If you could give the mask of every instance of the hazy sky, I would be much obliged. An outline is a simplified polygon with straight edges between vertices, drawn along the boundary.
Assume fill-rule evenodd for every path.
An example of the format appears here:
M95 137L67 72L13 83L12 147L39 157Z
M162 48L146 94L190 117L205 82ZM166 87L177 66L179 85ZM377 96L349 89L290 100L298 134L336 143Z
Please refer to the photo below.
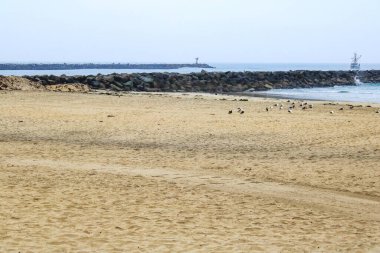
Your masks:
M272 63L291 62L330 63L349 62L354 50L363 55L363 62L372 63L380 63L380 0L0 0L0 62L192 62L194 57L199 56L202 62L213 63L220 62L227 63L231 62L242 63L253 62Z

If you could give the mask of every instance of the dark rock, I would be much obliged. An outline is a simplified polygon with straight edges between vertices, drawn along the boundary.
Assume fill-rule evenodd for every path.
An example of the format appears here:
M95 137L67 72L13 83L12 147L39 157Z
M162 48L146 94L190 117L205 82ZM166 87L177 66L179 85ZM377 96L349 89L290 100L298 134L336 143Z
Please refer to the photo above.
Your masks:
M147 83L153 83L154 79L150 77L144 76L139 76L139 79L144 82Z
M109 84L109 88L112 90L117 91L121 91L124 89L121 87L117 86L114 84Z
M336 85L354 85L356 73L351 71L295 71L283 72L279 71L275 72L220 72L216 73L210 72L202 71L198 73L185 74L171 73L112 74L108 75L84 76L54 76L50 75L34 76L25 76L23 77L43 85L48 85L74 83L80 83L89 85L92 89L109 89L117 91L125 90L128 91L175 91L180 90L196 92L224 93L233 92L240 92L249 90L253 90L257 91L281 88L312 87L328 87ZM372 71L362 71L358 74L362 82L380 82L380 71L370 70Z

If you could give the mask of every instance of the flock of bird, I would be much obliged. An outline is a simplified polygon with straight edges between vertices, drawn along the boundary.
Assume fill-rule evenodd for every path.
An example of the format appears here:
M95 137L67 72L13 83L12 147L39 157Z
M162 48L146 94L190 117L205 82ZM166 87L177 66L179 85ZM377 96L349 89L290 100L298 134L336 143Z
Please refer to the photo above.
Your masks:
M244 114L244 110L243 109L239 107L238 109L237 107L237 112L241 114ZM233 112L233 110L231 110L227 113L232 114Z
M311 109L313 108L313 105L306 102L300 102L299 107L303 108L302 109L302 110ZM267 112L268 112L274 108L275 107L280 109L278 110L283 110L285 105L277 103L272 106L268 107L265 108ZM293 102L288 108L288 113L293 113L293 111L297 106L295 102ZM240 114L244 114L245 111L241 108L239 107L235 110ZM232 114L234 110L230 110L229 109L228 114ZM291 101L289 100L286 102L290 103Z
M302 101L298 102L298 105L296 102L292 102L289 100L287 100L287 103L292 103L288 107L287 109L288 113L293 113L293 110L297 108L297 106L303 110L312 109L314 108L313 104L311 104L307 102ZM283 110L284 108L284 104L280 103L277 103L272 106L267 107L264 109L268 112L276 107L277 108L279 108L279 110ZM240 114L244 114L244 110L241 108L239 107L235 110ZM349 105L349 109L354 109L355 106L351 105ZM232 114L234 110L230 110L229 109L228 114ZM380 114L380 110L379 108L376 112L376 113ZM342 111L345 109L342 107L338 110ZM330 114L334 114L335 113L334 111L330 111Z

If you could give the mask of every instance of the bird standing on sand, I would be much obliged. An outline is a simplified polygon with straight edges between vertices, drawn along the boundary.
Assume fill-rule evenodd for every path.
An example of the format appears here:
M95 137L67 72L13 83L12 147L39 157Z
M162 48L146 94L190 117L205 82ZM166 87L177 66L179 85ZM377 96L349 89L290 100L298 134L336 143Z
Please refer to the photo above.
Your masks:
M232 110L229 110L228 114L232 114Z
M288 112L288 113L292 113L293 112L289 107Z

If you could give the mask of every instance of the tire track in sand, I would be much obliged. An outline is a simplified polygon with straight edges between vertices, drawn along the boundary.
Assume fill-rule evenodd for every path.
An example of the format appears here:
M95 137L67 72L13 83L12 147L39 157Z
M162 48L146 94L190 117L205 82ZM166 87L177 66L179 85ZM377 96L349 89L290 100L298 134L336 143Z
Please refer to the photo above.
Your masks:
M55 169L74 169L94 171L104 173L112 173L116 174L148 177L158 180L163 180L189 186L200 186L215 190L245 194L252 194L294 203L300 205L338 211L352 215L359 219L368 220L380 221L380 199L373 197L369 198L361 195L303 186L291 185L273 182L257 182L252 180L212 174L205 171L200 172L191 170L179 170L163 168L138 168L115 164L81 163L62 160L32 159L9 159L2 162L8 165L23 166L38 166L47 167Z

